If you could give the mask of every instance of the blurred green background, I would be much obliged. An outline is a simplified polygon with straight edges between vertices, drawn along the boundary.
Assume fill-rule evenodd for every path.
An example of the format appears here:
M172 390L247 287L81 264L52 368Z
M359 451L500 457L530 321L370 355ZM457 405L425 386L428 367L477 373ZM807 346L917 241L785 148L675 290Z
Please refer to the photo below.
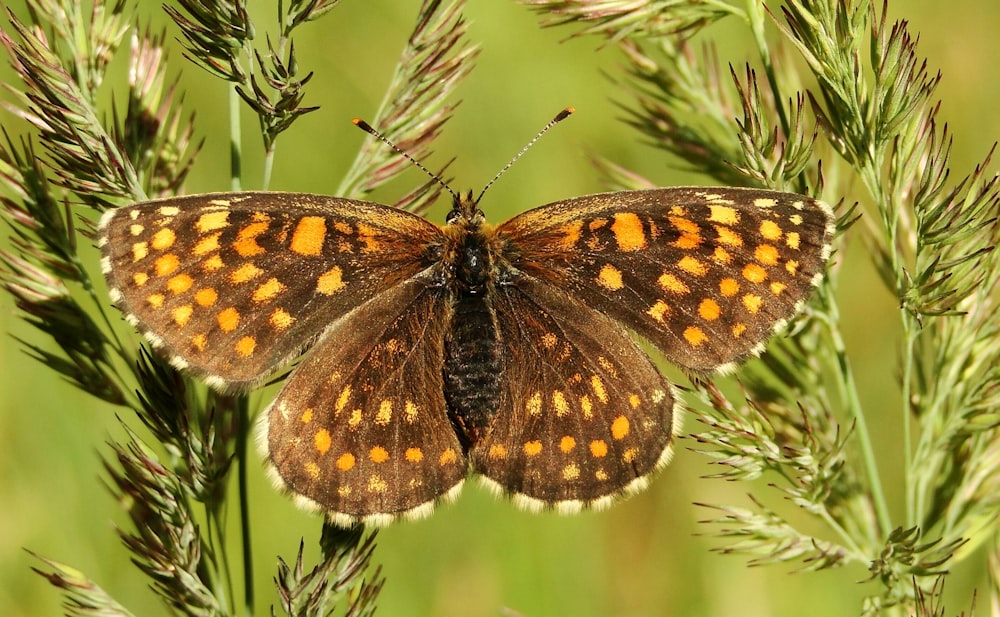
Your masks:
M470 482L456 504L440 508L430 519L383 530L375 557L388 581L379 601L381 615L463 617L510 615L732 616L809 615L816 617L857 614L867 572L860 564L814 574L793 574L790 566L747 568L743 559L711 551L724 544L697 520L712 515L694 502L746 505L750 489L781 501L765 489L701 478L712 468L682 440L673 464L658 476L648 491L605 512L569 517L524 514ZM513 2L472 0L467 8L471 40L482 48L475 72L457 91L462 103L428 163L432 168L454 155L455 189L480 188L558 109L573 104L579 113L553 131L494 187L482 205L495 222L535 205L603 189L584 155L594 152L641 171L662 185L705 181L676 170L684 164L641 145L622 123L615 102L627 99L601 72L617 73L621 57L595 39L563 41L570 29L539 29L535 15ZM7 616L60 614L59 595L28 568L37 564L25 548L80 568L139 615L166 615L120 545L114 526L126 520L102 484L101 456L108 456L107 439L122 436L114 414L133 420L128 410L110 408L83 395L25 356L11 336L0 338L0 610ZM386 0L345 1L331 15L301 30L295 44L302 68L315 71L304 104L322 106L281 137L271 189L333 192L364 136L350 122L352 117L372 118L411 27L417 4ZM952 178L966 175L1000 134L997 26L1000 22L1000 4L977 1L895 0L889 17L908 19L933 72L943 71L941 116L953 134ZM858 246L838 255L847 265L840 292L847 339L892 500L901 461L894 364L897 358L895 302L877 280ZM251 472L258 614L268 613L276 555L292 560L301 535L311 547L319 535L320 519L297 512L290 501L274 492L257 466ZM176 48L171 56L206 145L185 187L191 193L228 188L227 100L224 85L184 61ZM973 588L986 592L985 555L972 555L948 580L949 615L968 608ZM724 60L741 66L751 49L737 24L724 23L712 29ZM255 121L246 115L246 188L257 187L260 176ZM0 299L0 325L5 333L45 344L21 322L8 296ZM390 202L424 179L415 174L386 188L378 197ZM22 130L9 113L0 111L0 122L15 133ZM270 21L273 2L258 2L253 9ZM440 221L449 205L441 202L429 216ZM4 61L0 78L9 83L14 77ZM253 401L262 406L273 391L257 394ZM20 1L11 3L15 14L26 16ZM149 2L142 10L152 15L160 4ZM696 429L696 419L687 417L687 430Z

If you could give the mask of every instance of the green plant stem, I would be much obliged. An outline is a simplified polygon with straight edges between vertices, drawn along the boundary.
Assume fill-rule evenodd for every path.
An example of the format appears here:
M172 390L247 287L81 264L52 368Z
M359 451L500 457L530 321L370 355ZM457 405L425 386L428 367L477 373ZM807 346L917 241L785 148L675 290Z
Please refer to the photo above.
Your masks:
M839 311L835 298L827 292L828 315L824 318L837 360L836 368L840 376L840 380L834 380L840 387L840 396L850 416L855 422L855 432L866 472L879 526L877 533L882 537L871 537L874 546L878 546L882 540L888 536L893 527L879 472L870 434L852 370L843 339L837 326L840 322Z
M918 498L915 479L913 473L915 467L912 434L910 403L911 396L913 363L916 345L916 339L919 334L911 325L911 317L904 306L901 310L901 319L904 326L905 347L903 351L902 381L901 385L902 409L903 454L905 458L904 467L904 489L906 512L906 523L908 527L918 524L917 513L923 511L923 500Z
M213 567L205 568L210 576L211 587L220 606L224 608L229 613L228 607L230 599L234 597L231 571L228 553L225 546L225 529L221 510L205 503L206 515L208 520L209 538L208 545L212 547ZM220 577L220 561L222 574Z
M242 141L240 128L240 124L242 101L234 87L229 87L229 115L231 167L231 178L230 187L232 191L237 191L241 190L242 182Z
M254 613L254 597L253 558L251 540L250 511L247 468L248 464L247 446L251 429L250 422L248 396L240 395L235 400L238 417L238 429L235 454L237 461L241 534L243 565L244 589L244 612L247 617L251 617Z
M867 561L867 553L863 548L859 546L856 540L827 509L819 510L819 515L826 524L840 537L842 544L850 550L852 558L862 563Z

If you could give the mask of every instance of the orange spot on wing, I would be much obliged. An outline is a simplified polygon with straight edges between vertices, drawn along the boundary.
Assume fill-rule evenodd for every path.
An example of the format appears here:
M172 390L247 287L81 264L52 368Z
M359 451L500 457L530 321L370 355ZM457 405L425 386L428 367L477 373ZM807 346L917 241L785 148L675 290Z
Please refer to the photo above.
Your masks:
M661 300L657 300L651 308L647 312L648 315L657 321L663 323L666 316L670 311L669 305Z
M288 312L280 308L278 308L273 311L269 317L269 322L274 329L278 330L286 330L295 320Z
M192 277L186 274L178 274L167 281L167 289L174 294L180 294L186 292L194 283Z
M201 352L206 348L207 344L207 338L205 334L197 334L191 338L191 344L197 351Z
M719 288L723 296L730 297L738 293L740 289L739 282L732 278L725 278L720 281Z
M630 433L630 424L628 418L622 415L614 419L611 425L611 429L612 437L616 440L622 440Z
M343 387L335 403L335 414L340 414L345 408L351 396L352 390L351 386L348 384Z
M349 453L345 453L338 457L335 464L337 468L341 471L348 471L354 467L356 462L355 457Z
M703 262L693 257L685 256L677 264L679 268L696 276L704 276L708 271L707 265Z
M256 238L267 230L269 226L269 222L255 222L247 225L240 229L238 234L232 245L234 250L242 257L250 257L262 254L266 251L257 243Z
M335 266L328 271L317 278L317 291L325 295L331 295L340 291L347 286L342 279L342 272L340 267Z
M275 278L271 278L256 289L252 297L255 303L262 303L272 300L287 287Z
M439 464L442 466L453 463L457 462L457 455L454 449L450 448L445 449L439 457Z
M525 443L523 447L524 451L527 456L532 457L538 455L542 450L542 443L537 440L533 440Z
M642 226L642 222L636 214L629 212L623 212L614 214L614 223L610 226L620 250L628 252L639 250L646 246L646 237Z
M767 272L763 267L757 264L749 264L744 267L742 274L744 278L751 283L762 283L767 277Z
M756 247L755 252L755 257L757 261L765 265L771 266L776 265L779 257L778 249L775 246L767 244L763 244Z
M214 255L202 261L202 268L209 272L214 272L219 270L224 267L224 263L219 255Z
M623 287L622 272L613 266L606 264L602 268L597 278L597 282L603 287L610 290L617 290Z
M659 285L665 290L675 294L682 295L690 292L690 288L682 281L672 274L668 273L663 273L658 279Z
M680 236L672 244L678 248L685 250L693 250L700 246L703 240L700 234L700 228L698 224L688 219L674 216L668 218L672 225L680 232Z
M709 205L710 212L709 221L716 222L728 226L734 226L738 224L740 218L738 211L734 208L728 206L716 205Z
M731 254L722 247L716 247L713 252L712 259L717 263L725 265L730 263L732 259Z
M230 224L228 222L229 210L221 210L204 214L199 218L195 225L197 230L201 233L205 233L226 227Z
M763 299L759 296L754 294L747 294L743 296L742 300L745 307L750 313L755 314L759 311L763 303Z
M778 224L771 220L764 220L761 224L759 229L761 236L768 240L774 241L779 239L782 234L782 230Z
M144 242L139 242L132 245L133 262L137 262L143 259L148 256L148 244Z
M217 322L221 330L225 332L230 332L236 329L239 324L240 318L239 312L232 306L221 311L217 316Z
M193 255L200 256L217 251L220 247L219 240L222 233L216 233L205 237L198 241L193 249Z
M591 387L595 395L602 404L607 404L608 398L606 390L602 379L597 375L593 375L591 378Z
M698 310L701 317L707 321L713 321L719 318L721 313L721 309L719 305L716 301L706 297L701 303Z
M245 263L232 272L230 276L230 281L235 284L239 284L247 282L261 275L263 271L252 263Z
M166 276L178 270L180 263L180 261L177 255L171 253L163 255L156 259L154 266L158 276Z
M574 463L572 463L565 466L562 471L562 476L564 480L573 480L577 479L580 475L580 469L578 465Z
M175 308L172 312L172 318L177 325L182 327L186 325L193 312L193 307L190 305L184 305Z
M329 450L332 444L332 439L330 433L325 429L321 429L314 434L314 444L316 449L320 455L325 455Z
M235 349L238 355L244 358L252 356L256 346L256 341L254 337L248 336L243 336L237 343Z
M683 335L690 345L696 347L707 342L708 338L704 331L697 327L691 326L684 330Z
M608 449L607 443L602 440L595 440L590 443L589 449L592 455L597 458L601 458L607 455Z
M214 288L203 288L194 293L195 302L200 306L205 307L210 307L216 302L218 295Z
M165 250L171 247L177 238L173 230L168 228L164 228L157 231L152 237L150 243L153 249L158 250Z
M552 405L556 411L556 417L562 417L569 413L569 404L566 400L566 396L561 390L557 390L552 393Z
M289 247L291 251L302 255L317 256L321 254L326 235L326 222L323 217L315 216L307 216L300 219L293 233Z
M717 235L717 239L720 244L724 244L729 246L740 247L743 243L741 236L731 228L720 225L716 225L715 228Z

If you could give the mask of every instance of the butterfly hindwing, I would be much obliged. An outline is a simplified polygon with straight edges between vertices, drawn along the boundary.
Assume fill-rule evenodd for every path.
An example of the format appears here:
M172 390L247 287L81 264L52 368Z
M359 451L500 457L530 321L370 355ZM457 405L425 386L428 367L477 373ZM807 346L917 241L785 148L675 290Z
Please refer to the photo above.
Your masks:
M829 254L833 226L829 207L808 197L765 190L724 187L679 187L592 195L557 202L525 212L498 226L497 232L509 240L512 266L571 294L644 336L661 350L671 362L693 370L720 370L759 352L764 340L796 313L802 301L818 282Z
M115 303L173 363L209 380L216 387L238 389L254 385L302 350L333 320L389 287L417 273L426 266L420 247L440 236L440 228L415 215L386 206L338 198L292 193L250 193L211 194L159 200L109 211L102 218L99 229L104 268Z
M326 512L330 519L343 525L359 521L381 524L400 516L416 517L426 513L437 499L456 494L467 473L467 461L446 412L441 369L445 328L443 293L416 278L384 291L334 323L292 373L266 414L259 436L266 443L269 460L282 484L304 498L303 503Z
M647 475L670 459L671 441L679 427L679 411L671 387L646 354L635 343L622 326L547 283L526 277L514 285L497 290L494 305L505 370L496 417L483 439L470 452L473 468L491 483L529 509L554 508L566 512L605 504L615 497L644 487Z

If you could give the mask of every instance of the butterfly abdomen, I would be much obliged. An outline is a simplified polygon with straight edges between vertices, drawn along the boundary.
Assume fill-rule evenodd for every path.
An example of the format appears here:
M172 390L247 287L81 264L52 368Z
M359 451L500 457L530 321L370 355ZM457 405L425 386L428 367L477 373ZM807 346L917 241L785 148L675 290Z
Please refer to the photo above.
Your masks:
M463 446L467 449L476 443L491 422L496 411L500 388L501 364L495 319L485 299L481 296L466 295L458 298L454 306L450 330L445 340L445 359L443 369L445 397L452 422L456 426Z

